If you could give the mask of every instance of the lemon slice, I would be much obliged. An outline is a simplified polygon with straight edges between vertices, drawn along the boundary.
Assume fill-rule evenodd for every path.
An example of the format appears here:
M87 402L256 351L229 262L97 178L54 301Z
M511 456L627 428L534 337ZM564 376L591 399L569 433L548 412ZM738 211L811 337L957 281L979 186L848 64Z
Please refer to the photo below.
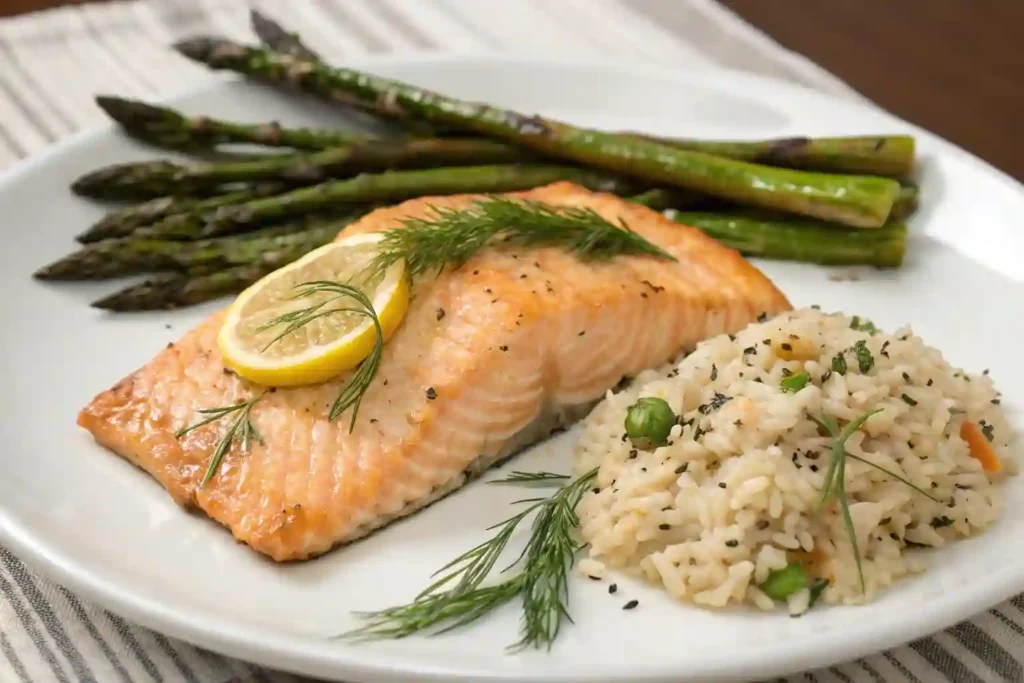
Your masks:
M348 284L362 291L372 303L386 340L398 326L408 308L409 288L404 261L398 261L385 272L368 279L366 268L379 251L380 232L356 235L324 246L261 279L240 294L229 309L217 340L226 366L244 378L264 386L292 386L326 381L356 366L373 352L377 334L371 318L355 311L365 310L354 298L332 291L320 291L296 298L300 285L316 281ZM281 316L318 305L317 313L333 312L317 317L283 336L287 323L271 323Z

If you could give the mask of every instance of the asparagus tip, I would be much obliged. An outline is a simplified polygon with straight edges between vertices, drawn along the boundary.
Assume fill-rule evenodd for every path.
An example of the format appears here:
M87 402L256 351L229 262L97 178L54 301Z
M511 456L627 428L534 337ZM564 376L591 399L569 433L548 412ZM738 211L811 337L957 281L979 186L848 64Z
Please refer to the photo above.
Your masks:
M96 300L90 303L91 307L101 310L113 312L127 312L139 310L134 294L139 287L146 288L150 285L149 280L141 285L127 288L113 293Z
M251 8L249 13L250 17L250 24L258 37L268 31L276 32L280 30L280 25L255 8Z
M198 62L207 62L214 54L218 46L223 44L222 40L218 38L210 36L194 36L173 43L172 48L184 56Z
M34 279L48 281L73 279L71 270L67 267L67 263L66 259L61 259L37 269L33 274Z
M148 121L160 121L170 116L179 117L172 110L139 100L110 95L96 95L95 100L96 104L111 118L124 125L139 125Z

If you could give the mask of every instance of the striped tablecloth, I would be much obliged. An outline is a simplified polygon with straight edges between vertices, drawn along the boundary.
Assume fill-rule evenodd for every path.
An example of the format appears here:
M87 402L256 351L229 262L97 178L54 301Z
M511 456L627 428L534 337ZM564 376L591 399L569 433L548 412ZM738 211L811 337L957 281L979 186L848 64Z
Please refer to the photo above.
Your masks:
M794 81L841 97L860 98L850 87L805 59L787 51L710 0L283 0L248 3L241 0L128 0L67 8L0 21L0 171L70 134L105 120L91 98L98 91L141 97L160 96L193 86L213 76L167 49L169 41L191 33L214 32L249 41L248 9L251 4L286 22L327 58L389 53L520 53L532 56L619 57L676 67L718 65ZM227 659L131 624L33 573L8 551L0 549L0 682L162 682L293 681L297 678ZM888 681L1024 681L1024 598L1020 597L938 635L855 662L797 676L792 680L882 683Z

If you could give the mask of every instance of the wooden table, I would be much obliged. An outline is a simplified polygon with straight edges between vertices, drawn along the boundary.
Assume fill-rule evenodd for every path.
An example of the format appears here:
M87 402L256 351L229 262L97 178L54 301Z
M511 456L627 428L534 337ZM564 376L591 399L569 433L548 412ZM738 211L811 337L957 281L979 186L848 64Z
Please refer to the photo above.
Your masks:
M958 144L1024 181L1024 0L762 0L720 0L724 4L786 46L811 58L893 113L926 128ZM89 0L0 0L1 16Z

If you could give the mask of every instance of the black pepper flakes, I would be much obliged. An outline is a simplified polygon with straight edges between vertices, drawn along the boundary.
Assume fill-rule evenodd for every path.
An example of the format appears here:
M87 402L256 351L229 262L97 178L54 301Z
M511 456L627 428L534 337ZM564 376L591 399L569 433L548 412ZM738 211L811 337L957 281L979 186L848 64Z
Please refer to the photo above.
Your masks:
M768 315L766 312L762 312L757 318L757 322L762 323L768 320Z
M436 390L432 387L428 387L425 393L427 400L435 400L437 396Z
M771 346L771 340L767 338L762 340L762 343L767 346Z
M724 482L719 482L718 485L718 487L722 489L726 489L727 488L727 484Z
M905 393L901 395L901 399L906 403L912 407L918 405L917 401Z
M739 541L735 539L730 539L725 542L725 546L732 548L738 547L739 543Z
M745 348L743 351L743 355L756 355L757 353L757 348L753 346L752 346Z
M617 584L613 583L609 585L608 590L608 594L612 594L616 593L618 589Z
M686 472L688 468L688 463L684 463L675 469L675 474L681 474Z
M663 523L659 524L659 529L662 530L669 530L671 529L671 525L666 523Z
M930 526L936 529L942 528L950 526L954 524L953 520L946 516L938 516L940 517L935 517L930 521Z
M634 449L629 450L629 459L634 459L638 457L638 449Z
M780 346L782 350L787 351L792 351L792 345L784 342Z
M926 384L926 386L931 387L933 384L933 379L929 379Z
M587 575L588 578L594 581L602 581L601 577L593 575Z
M770 522L767 520L759 520L756 526L758 530L767 530L770 526Z
M718 372L717 367L713 362L710 375L710 379L711 381L715 381L718 376Z
M585 331L580 331L577 336L581 337L585 335L586 331L584 330Z
M507 345L503 345L499 347L500 350L504 352L507 352L509 348Z
M436 314L436 321L440 321L445 317L446 313L444 309L442 308L438 308Z
M622 610L631 610L637 607L639 604L638 600L634 599L629 601L623 605Z

